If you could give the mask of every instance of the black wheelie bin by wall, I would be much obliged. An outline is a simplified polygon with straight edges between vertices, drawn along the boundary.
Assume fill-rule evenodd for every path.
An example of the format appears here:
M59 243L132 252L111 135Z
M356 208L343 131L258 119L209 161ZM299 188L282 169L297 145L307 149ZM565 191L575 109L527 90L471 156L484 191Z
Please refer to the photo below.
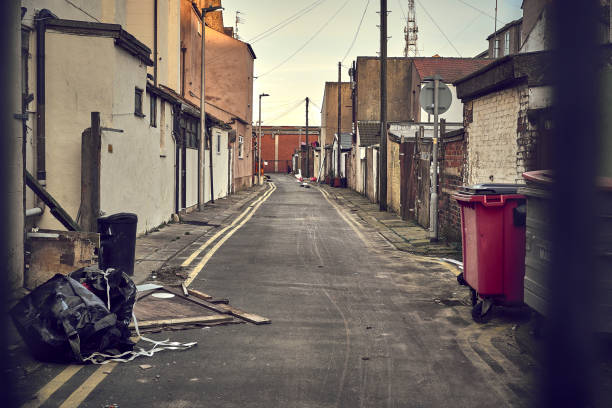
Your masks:
M109 268L120 270L130 276L133 276L134 272L135 245L136 237L137 223L138 219L136 214L128 213L120 213L97 219L100 236L99 265L101 270L105 270Z

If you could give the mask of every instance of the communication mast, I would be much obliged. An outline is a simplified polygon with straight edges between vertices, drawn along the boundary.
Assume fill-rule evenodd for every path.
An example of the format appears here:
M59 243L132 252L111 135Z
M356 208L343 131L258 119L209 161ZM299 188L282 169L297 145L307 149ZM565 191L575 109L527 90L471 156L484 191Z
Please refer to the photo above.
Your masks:
M242 15L246 14L240 11L236 11L235 16L235 21L234 38L239 39L238 30L238 25L244 23L245 21L244 17L240 17L240 14L244 14Z
M405 42L404 57L416 57L418 53L417 45L418 33L418 26L416 20L415 4L414 0L408 0L408 5L407 24L404 30L405 34Z

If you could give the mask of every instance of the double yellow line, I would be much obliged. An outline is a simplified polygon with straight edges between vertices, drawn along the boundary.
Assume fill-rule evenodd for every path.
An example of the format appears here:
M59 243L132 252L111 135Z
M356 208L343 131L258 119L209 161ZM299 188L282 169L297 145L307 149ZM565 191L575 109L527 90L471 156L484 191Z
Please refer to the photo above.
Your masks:
M190 272L185 282L185 286L189 286L212 257L223 244L237 231L245 224L249 221L257 210L272 194L276 190L276 186L270 182L270 187L264 195L254 202L238 217L228 226L220 230L195 251L183 262L182 267L188 267L204 250L225 233L227 232L206 254L194 268Z
M188 278L185 282L186 286L191 283L218 249L238 230L249 221L257 210L271 195L277 189L273 183L269 183L270 187L267 192L255 201L228 226L222 229L209 239L200 247L190 255L188 259L183 262L182 266L188 266L209 246L218 238L223 235L226 231L230 230L203 258L190 273ZM115 362L111 362L100 366L58 407L63 408L74 408L79 406L89 395L114 369L119 364ZM24 404L21 408L37 408L44 404L55 392L72 378L76 374L86 366L82 365L70 365L65 368L56 376L40 389L32 399Z

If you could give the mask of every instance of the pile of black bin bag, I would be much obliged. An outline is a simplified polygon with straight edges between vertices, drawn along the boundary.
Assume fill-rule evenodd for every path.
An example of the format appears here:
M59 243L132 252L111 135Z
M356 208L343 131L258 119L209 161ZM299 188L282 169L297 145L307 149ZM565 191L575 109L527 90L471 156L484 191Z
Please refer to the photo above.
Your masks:
M58 274L23 298L11 311L12 318L18 331L36 359L44 361L64 363L83 362L85 358L96 352L113 355L133 350L134 343L130 341L130 331L129 326L136 297L136 285L123 271L108 269L105 280L104 272L94 267L81 268L67 276ZM110 290L110 311L107 306L107 279Z

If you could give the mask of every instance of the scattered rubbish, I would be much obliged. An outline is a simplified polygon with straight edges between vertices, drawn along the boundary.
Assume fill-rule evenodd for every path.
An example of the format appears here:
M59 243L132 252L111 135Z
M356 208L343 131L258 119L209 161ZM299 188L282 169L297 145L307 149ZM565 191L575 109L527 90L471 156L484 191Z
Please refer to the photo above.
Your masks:
M139 365L140 368L144 370L146 370L151 368L154 366L147 364L146 364Z
M103 374L107 374L105 375L111 374L112 371L110 370L107 370L103 371Z
M512 331L516 331L518 327L518 325L514 325L512 328Z
M188 380L191 382L198 382L199 380L199 378L192 378Z
M463 263L454 259L448 258L439 258L440 261L446 262L454 265L460 269L461 270L463 270Z
M152 297L162 299L167 299L175 297L175 295L174 294L161 292L162 293L156 293L152 294Z
M185 282L181 282L181 288L183 292L183 293L185 296L189 296L188 290L187 289L184 283Z
M120 408L118 404L111 404L109 405L105 405L104 408Z
M368 357L362 357L362 360L366 361L371 359Z
M367 326L366 329L367 330L369 330L373 328L371 326Z
M102 300L79 282L70 277L58 274L34 290L13 307L11 314L16 327L24 341L38 360L63 363L76 362L84 362L88 356L101 351L109 353L132 351L134 344L129 339L130 334L123 319L110 311Z
M150 284L147 284L137 285L136 288L138 292L143 292L156 289L162 288L164 286L148 283Z
M134 310L138 323L139 328L146 332L165 330L182 330L196 327L249 322L255 324L266 324L271 323L269 319L229 306L229 299L215 299L209 295L195 290L184 288L188 293L184 295L183 284L178 287L167 286L169 287L156 288L147 292L139 292L138 300Z
M10 345L8 348L9 351L13 351L19 348L21 346L17 345Z
M187 269L179 265L180 266L164 266L153 272L154 275L156 275L155 279L167 284L178 284L188 278L189 272Z

